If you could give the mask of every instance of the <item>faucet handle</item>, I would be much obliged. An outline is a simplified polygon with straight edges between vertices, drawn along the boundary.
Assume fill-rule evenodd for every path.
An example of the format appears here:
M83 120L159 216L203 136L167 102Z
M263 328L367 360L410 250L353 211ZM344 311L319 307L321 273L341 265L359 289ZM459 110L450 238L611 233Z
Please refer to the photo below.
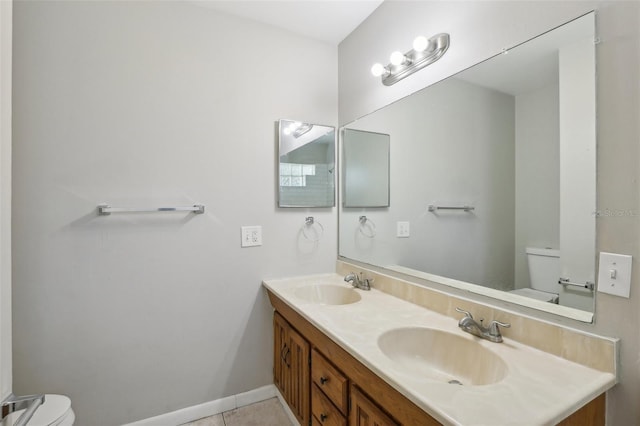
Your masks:
M510 328L511 324L509 323L505 323L494 320L489 325L489 335L493 337L501 337L499 326L506 328Z
M353 272L351 272L345 276L344 279L345 282L349 282L353 285L354 285L356 280L357 280L357 275Z
M457 307L454 309L458 312L465 314L466 317L469 318L473 319L473 317L471 313L462 309L458 307Z

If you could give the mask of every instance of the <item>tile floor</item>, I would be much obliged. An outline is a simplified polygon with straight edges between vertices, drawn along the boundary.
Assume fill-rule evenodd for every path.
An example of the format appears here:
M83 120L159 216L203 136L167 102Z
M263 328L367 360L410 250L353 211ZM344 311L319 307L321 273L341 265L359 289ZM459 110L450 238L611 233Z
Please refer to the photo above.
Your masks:
M184 426L293 426L277 397L270 399L208 417L183 425Z

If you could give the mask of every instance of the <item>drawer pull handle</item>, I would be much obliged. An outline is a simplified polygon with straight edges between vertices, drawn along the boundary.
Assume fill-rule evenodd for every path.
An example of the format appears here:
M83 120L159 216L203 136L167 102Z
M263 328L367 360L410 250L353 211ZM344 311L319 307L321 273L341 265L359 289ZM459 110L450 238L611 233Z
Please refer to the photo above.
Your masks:
M320 418L321 422L324 422L328 417L328 415L322 413L321 415L320 413Z
M321 385L323 385L329 381L329 379L324 377L320 377L320 381Z

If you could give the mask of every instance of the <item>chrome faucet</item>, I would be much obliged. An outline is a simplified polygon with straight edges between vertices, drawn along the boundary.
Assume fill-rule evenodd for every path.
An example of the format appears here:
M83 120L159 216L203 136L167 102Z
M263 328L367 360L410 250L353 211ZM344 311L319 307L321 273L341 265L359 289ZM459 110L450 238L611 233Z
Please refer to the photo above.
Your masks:
M16 411L27 410L15 421L14 426L24 426L31 418L39 406L45 402L45 398L44 394L23 396L15 396L14 394L10 394L2 403L1 408L1 414L0 421L4 420L8 415Z
M365 278L364 277L363 271L358 274L352 272L348 274L344 277L344 281L351 283L352 286L363 290L370 290L371 288L370 284L375 280L371 279Z
M481 338L494 342L499 343L503 341L499 326L509 328L510 324L493 320L488 327L484 327L482 318L479 323L475 321L470 313L461 309L456 307L455 311L466 314L459 322L458 326L464 331Z

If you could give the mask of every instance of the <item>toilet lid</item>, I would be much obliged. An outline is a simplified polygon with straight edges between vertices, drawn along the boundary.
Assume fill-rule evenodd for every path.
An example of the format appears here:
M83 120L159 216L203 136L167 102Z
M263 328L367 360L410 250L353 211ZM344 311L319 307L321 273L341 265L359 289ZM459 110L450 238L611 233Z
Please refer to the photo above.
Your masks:
M544 292L542 291L529 288L522 288L515 290L511 291L511 293L535 299L546 302L555 302L558 296L557 294Z
M55 423L59 419L64 416L67 411L71 408L71 402L69 398L63 395L49 394L45 394L45 403L38 407L33 416L28 423L28 426L48 426Z

